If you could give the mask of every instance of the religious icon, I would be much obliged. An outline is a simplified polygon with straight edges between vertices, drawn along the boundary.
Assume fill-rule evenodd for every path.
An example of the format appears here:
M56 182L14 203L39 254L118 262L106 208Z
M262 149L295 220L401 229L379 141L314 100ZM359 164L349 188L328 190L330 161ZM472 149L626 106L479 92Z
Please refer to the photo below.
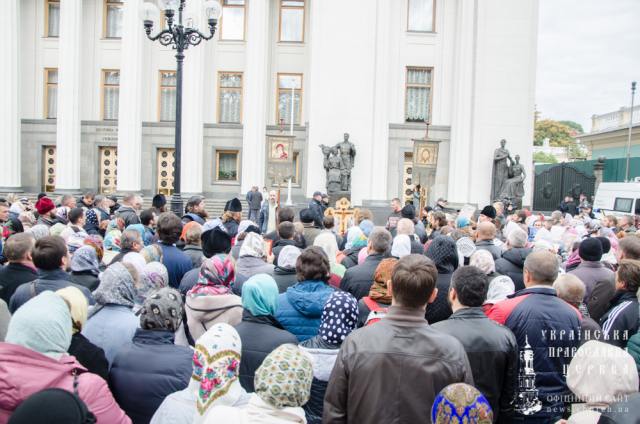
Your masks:
M416 161L418 165L436 165L436 153L433 146L429 145L421 145L417 147L417 156Z
M292 139L281 137L270 137L269 144L269 150L268 152L269 160L273 162L291 162Z

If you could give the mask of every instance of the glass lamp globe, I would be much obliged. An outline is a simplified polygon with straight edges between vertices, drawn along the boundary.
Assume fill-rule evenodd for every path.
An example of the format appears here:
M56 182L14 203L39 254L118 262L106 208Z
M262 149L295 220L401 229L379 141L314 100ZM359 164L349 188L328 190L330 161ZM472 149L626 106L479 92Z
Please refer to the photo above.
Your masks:
M218 20L222 13L222 8L219 2L214 0L209 0L204 3L205 10L205 14L208 20Z
M159 0L159 4L161 9L166 11L167 10L171 10L175 12L177 12L179 7L180 1L181 0Z
M143 21L154 22L158 21L159 15L159 11L155 4L146 2L141 5L141 12L140 16Z

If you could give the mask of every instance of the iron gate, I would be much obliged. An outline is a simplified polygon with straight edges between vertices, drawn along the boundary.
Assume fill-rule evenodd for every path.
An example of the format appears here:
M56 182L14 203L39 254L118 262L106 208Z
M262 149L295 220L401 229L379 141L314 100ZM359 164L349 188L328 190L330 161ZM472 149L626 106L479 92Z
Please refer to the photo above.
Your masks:
M553 211L558 209L560 203L566 195L571 195L576 201L576 205L579 197L580 193L585 193L591 201L594 194L595 182L596 178L579 171L564 162L555 166L549 168L539 174L535 175L533 208L537 211Z

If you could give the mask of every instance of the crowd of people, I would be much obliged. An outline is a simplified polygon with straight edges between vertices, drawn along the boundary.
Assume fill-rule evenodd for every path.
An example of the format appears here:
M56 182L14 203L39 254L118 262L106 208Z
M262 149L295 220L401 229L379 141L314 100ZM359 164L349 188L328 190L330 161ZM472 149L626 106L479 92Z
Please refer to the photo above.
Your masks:
M394 198L385 224L377 226L371 210L359 209L343 235L332 216L325 216L327 196L317 191L308 206L298 210L280 205L275 192L261 194L256 186L247 194L245 206L236 198L228 200L220 217L208 217L204 196L190 197L181 216L168 211L165 196L154 195L151 208L143 209L143 199L135 193L118 198L87 192L79 200L68 194L54 200L42 193L35 204L13 195L1 200L0 289L0 423L232 423L455 423L640 423L640 303L640 230L636 235L637 217L595 216L588 204L544 215L527 210L507 211L501 202L476 210L468 205L456 211L440 198L434 208L419 210Z

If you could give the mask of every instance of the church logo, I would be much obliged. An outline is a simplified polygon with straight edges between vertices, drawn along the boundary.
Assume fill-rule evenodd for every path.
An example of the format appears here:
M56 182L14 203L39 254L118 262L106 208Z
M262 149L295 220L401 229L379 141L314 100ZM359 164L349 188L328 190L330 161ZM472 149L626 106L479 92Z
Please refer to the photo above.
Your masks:
M532 415L538 412L542 409L542 404L538 396L538 391L535 385L535 380L536 374L533 366L534 360L534 352L528 342L528 337L525 335L525 346L519 351L519 367L517 397L515 404L515 410L522 415Z

